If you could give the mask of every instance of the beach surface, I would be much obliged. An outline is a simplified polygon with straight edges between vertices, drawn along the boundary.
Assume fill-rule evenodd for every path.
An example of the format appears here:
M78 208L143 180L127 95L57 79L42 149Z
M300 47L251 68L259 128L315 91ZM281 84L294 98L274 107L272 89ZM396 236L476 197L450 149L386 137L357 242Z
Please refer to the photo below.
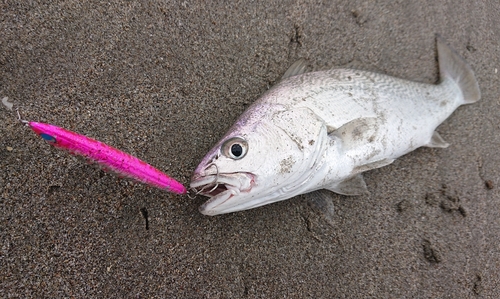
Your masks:
M136 156L188 185L191 174L202 158L249 105L276 82L293 62L304 57L313 71L348 65L425 83L437 83L438 73L435 34L439 34L473 67L483 95L479 102L460 107L437 130L450 145L447 149L420 148L387 166L364 174L371 195L348 197L322 191L251 210L214 217L203 216L197 209L207 198L176 195L121 178L49 145L18 121L16 113L0 104L0 298L500 298L500 3L496 1L226 1L6 1L0 3L0 98L6 97L19 108L24 119L52 124L89 136Z

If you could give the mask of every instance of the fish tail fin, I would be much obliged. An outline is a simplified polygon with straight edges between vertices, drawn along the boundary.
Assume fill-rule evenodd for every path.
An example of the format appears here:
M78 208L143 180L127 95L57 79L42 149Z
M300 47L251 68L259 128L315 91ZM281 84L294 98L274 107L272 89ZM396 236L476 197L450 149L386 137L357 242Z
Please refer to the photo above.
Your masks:
M442 37L438 35L436 35L438 54L440 77L441 82L446 78L450 78L457 83L461 90L464 97L464 100L462 104L469 104L478 101L481 97L481 93L476 79L474 73L471 68L464 59L461 58L452 48L447 45Z

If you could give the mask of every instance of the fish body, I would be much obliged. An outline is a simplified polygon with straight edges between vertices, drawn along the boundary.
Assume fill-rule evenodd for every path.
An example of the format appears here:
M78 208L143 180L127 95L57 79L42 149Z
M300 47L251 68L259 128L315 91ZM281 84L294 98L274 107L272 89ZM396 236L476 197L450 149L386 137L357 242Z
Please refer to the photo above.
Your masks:
M72 153L80 155L98 163L108 169L119 174L174 193L185 194L187 191L183 185L147 163L133 156L93 139L59 127L49 124L34 122L27 122L32 130L53 146L70 151Z
M210 199L199 208L203 214L214 215L249 209L320 189L327 189L340 194L355 195L366 193L367 187L360 173L390 164L397 158L422 146L445 148L449 145L434 131L458 106L479 100L480 92L472 70L460 57L439 38L437 39L440 73L440 83L435 85L414 82L376 73L349 69L336 69L325 71L297 74L294 69L302 69L301 65L295 65L285 74L291 74L268 91L244 112L220 142L206 155L192 176L191 186Z

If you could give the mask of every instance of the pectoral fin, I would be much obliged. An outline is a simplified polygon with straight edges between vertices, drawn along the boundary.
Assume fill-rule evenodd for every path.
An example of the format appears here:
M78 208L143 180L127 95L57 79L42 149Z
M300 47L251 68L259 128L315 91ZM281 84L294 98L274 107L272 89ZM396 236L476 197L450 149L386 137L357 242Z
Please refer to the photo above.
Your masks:
M325 189L329 190L336 193L344 195L358 195L369 194L366 184L361 174L359 174L350 178L339 183L335 183L335 185L325 187Z
M335 130L330 129L329 134L330 136L339 138L343 142L343 147L347 150L362 146L375 141L379 127L378 123L377 118L373 117L366 117L353 120L343 125L339 128Z
M433 148L446 148L450 145L439 135L439 133L435 131L433 134L429 143L425 145L425 146Z

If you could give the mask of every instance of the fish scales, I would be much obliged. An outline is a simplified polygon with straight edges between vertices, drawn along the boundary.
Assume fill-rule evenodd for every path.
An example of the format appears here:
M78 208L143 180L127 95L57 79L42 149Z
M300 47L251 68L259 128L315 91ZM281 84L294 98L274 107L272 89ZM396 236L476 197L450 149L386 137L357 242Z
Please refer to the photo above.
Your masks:
M204 158L193 174L191 185L197 192L211 198L199 209L204 214L215 215L253 208L319 189L326 189L343 195L358 195L367 193L366 185L361 175L362 172L390 164L397 158L421 146L438 147L443 148L449 146L435 130L458 106L475 102L480 99L480 92L472 70L460 57L439 38L437 39L440 73L440 83L435 85L415 82L377 73L347 69L337 69L307 73L297 71L305 69L300 61L292 66L285 74L291 74L265 93L244 112L228 132Z

